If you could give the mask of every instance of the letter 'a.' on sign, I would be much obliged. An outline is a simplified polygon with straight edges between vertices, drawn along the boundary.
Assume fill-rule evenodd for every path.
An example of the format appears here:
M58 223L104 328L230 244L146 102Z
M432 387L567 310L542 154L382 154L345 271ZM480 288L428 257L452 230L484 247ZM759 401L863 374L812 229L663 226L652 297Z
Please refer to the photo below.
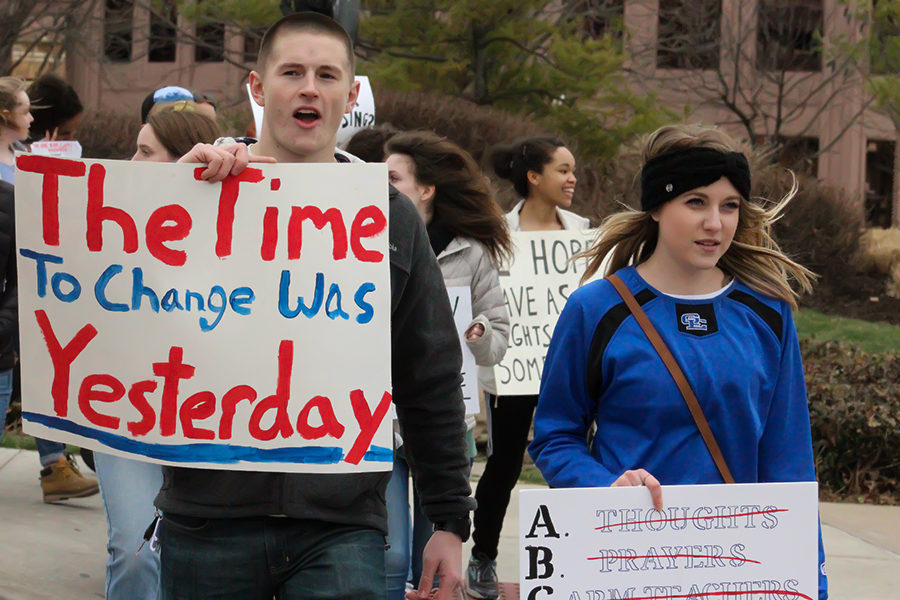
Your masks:
M644 600L746 598L761 600L818 599L818 524L817 483L793 483L674 486L663 486L664 510L654 510L646 487L588 488L520 491L519 499L521 599L599 600L639 598Z
M478 390L478 368L474 356L469 348L465 338L465 332L473 320L471 297L471 288L464 286L452 286L447 288L456 328L459 333L462 352L463 362L461 374L463 379L461 387L464 401L466 414L479 414L480 408Z
M165 464L243 470L302 472L389 471L392 465L391 398L390 296L387 171L382 164L255 165L217 185L201 181L198 165L62 159L22 154L18 160L16 204L23 413L27 433L101 451Z
M577 288L585 267L585 260L569 261L572 257L590 246L595 236L595 230L579 231L566 230L550 232L511 232L515 250L513 262L500 270L500 281L510 318L509 347L503 359L494 369L498 395L538 395L544 361L555 325L570 293Z

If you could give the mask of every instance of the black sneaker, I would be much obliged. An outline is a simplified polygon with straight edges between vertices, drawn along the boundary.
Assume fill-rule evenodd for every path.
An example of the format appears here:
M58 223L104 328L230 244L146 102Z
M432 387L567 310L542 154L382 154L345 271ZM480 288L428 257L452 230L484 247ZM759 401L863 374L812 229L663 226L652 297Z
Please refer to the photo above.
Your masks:
M484 555L480 554L471 556L467 569L466 586L466 590L471 597L484 600L496 600L499 595L499 591L496 570L496 561L488 558Z

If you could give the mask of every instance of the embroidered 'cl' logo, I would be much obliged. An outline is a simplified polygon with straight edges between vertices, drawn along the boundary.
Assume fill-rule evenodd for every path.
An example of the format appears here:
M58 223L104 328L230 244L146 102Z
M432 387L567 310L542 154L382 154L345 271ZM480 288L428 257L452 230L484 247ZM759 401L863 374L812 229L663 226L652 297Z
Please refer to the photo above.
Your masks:
M681 317L681 323L685 326L687 331L707 331L707 321L701 317L698 313L684 313Z

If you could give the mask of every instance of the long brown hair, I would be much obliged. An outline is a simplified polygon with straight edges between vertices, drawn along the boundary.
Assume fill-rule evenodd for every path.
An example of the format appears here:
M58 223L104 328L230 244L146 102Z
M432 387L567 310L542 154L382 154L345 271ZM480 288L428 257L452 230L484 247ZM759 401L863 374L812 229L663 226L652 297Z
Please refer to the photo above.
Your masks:
M816 275L784 254L771 235L771 227L797 191L796 178L790 191L779 201L774 203L762 198L741 201L737 228L732 243L717 264L724 271L760 293L783 300L796 309L798 293L791 287L791 280L795 280L803 292L810 292ZM631 264L639 264L647 260L655 250L658 238L658 223L651 217L651 212L630 209L610 216L600 226L595 245L581 255L589 260L581 282L587 281L605 265L604 276ZM712 148L724 152L743 151L736 142L720 129L701 125L670 125L662 127L644 138L641 151L642 165L654 157L673 150L700 147Z
M410 157L414 166L413 175L418 183L435 186L433 205L434 218L454 235L471 238L483 244L497 265L512 255L512 244L503 212L494 200L488 180L480 170L471 155L456 144L429 131L411 131L396 134L385 144L386 154L402 154Z

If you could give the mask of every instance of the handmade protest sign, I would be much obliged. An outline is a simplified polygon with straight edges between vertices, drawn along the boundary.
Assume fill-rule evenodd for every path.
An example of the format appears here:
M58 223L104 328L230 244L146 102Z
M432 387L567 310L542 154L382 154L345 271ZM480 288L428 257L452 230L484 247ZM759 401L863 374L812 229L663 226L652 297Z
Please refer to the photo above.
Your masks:
M504 358L494 369L498 395L538 395L544 361L555 324L570 293L577 288L585 266L585 260L569 261L572 257L591 245L595 231L511 232L515 248L514 260L500 270L500 281L510 318L509 348Z
M519 497L521 597L530 599L601 600L623 599L662 600L720 598L752 598L756 600L818 599L818 539L817 484L813 482L792 483L663 486L664 510L653 510L648 490L643 487L587 488L521 491Z
M390 378L390 288L387 234L388 195L386 166L378 164L255 165L217 185L198 180L204 167L193 165L70 160L24 155L17 162L17 220L23 419L26 432L99 450L170 464L252 470L319 472L375 471L391 469Z
M463 359L461 374L463 379L462 390L466 414L478 414L480 410L478 388L477 366L473 355L466 342L465 333L473 318L471 300L471 288L463 286L452 286L447 288L456 328L459 333Z
M368 77L357 75L354 80L360 84L358 97L353 109L348 113L344 114L337 135L337 141L340 147L344 147L357 131L373 126L375 122L375 102L371 84Z
M78 141L36 141L31 144L31 153L39 155L66 158L81 158L82 152L82 147Z

